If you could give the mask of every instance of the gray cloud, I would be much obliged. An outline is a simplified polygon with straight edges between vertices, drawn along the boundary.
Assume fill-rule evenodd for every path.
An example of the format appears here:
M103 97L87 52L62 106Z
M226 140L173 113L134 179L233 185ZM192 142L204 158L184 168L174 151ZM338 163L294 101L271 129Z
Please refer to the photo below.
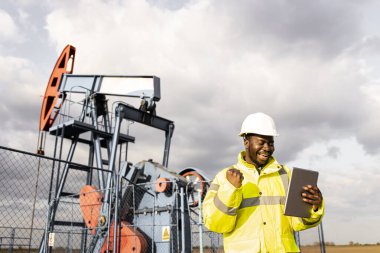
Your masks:
M199 137L199 129L208 129L214 133L219 132L225 136L232 130L236 131L245 115L254 111L264 111L273 115L278 121L278 125L284 134L278 142L281 148L282 143L292 143L292 139L297 138L297 144L280 156L286 160L291 159L297 151L311 144L310 137L323 139L335 134L345 135L350 133L355 122L366 117L364 105L355 101L359 97L365 98L359 91L360 85L366 82L359 72L350 72L355 66L355 59L342 57L324 61L317 58L323 56L320 51L314 51L314 57L305 61L303 53L289 57L285 63L276 60L277 55L270 54L264 55L252 51L254 46L231 49L253 39L276 42L265 46L274 51L281 49L285 46L298 44L309 41L320 47L327 47L332 41L339 44L339 49L331 50L338 56L360 36L360 22L354 2L347 5L326 5L322 2L313 2L312 6L306 6L301 2L293 3L277 2L264 5L260 2L243 2L237 4L225 3L210 7L197 7L198 2L187 3L187 13L195 13L195 6L200 9L200 13L209 11L213 19L204 19L200 22L201 13L194 17L195 22L190 24L184 19L177 29L167 30L164 23L171 24L176 16L175 12L157 27L168 36L183 42L192 35L206 44L195 43L192 47L179 43L174 45L175 54L171 54L168 45L161 41L157 41L143 51L132 52L140 45L126 40L128 36L119 33L126 46L120 48L117 42L113 42L118 50L100 52L99 56L92 54L88 44L78 50L78 59L92 59L92 68L94 73L103 63L96 58L118 59L117 55L123 54L130 55L118 68L125 68L142 73L144 69L157 71L156 64L160 66L157 73L162 77L164 100L161 111L177 120L177 133L190 136L189 147L204 140L206 151L212 142L207 139L214 134ZM54 17L79 18L73 9L63 15L65 6L60 6L62 11L57 11L48 17L48 29L50 35L59 40L60 36L69 31L70 25L57 29L60 25L54 23ZM27 112L24 116L35 115L39 106L36 101L34 106L26 106L35 113ZM202 27L207 31L216 31L212 38L196 29ZM78 31L85 26L86 16L82 16L77 26ZM224 145L231 145L235 138L224 137L219 142L226 140ZM149 20L146 27L154 32L156 28ZM234 35L227 39L221 35L221 31ZM220 27L211 27L215 20L222 22ZM16 103L7 102L8 107L17 108ZM211 45L218 42L222 52ZM148 65L146 61L148 54L153 61ZM225 63L223 69L217 68L219 62ZM360 139L365 143L370 143L363 135ZM133 22L123 30L133 29ZM111 23L115 30L119 29L117 23ZM194 135L187 129L190 124ZM346 107L356 106L347 112ZM130 50L124 49L127 45L132 46ZM80 58L81 50L86 56ZM162 15L152 10L157 16ZM350 33L344 32L350 28ZM336 19L337 12L340 18ZM262 49L266 54L268 50ZM60 35L55 33L60 30Z
M141 4L134 6L122 3L123 13L114 4L108 8L118 14L119 20L102 20L103 24L95 25L96 31L84 30L91 16L82 16L78 19L76 13L81 8L66 10L62 6L48 16L48 28L52 39L63 44L71 31L72 23L76 22L74 38L79 44L77 61L91 58L91 68L77 64L79 71L94 72L108 69L112 72L124 69L137 73L154 73L162 78L163 101L159 103L158 112L175 120L177 124L176 131L182 141L180 149L190 150L197 145L203 147L194 150L192 154L202 153L206 157L211 157L214 147L233 146L233 151L226 151L225 157L235 157L237 150L241 149L234 135L237 131L244 116L255 111L264 111L274 116L282 133L278 141L278 157L285 161L292 160L298 152L316 140L325 140L331 138L345 138L358 128L358 123L365 118L369 109L357 100L366 100L366 95L361 93L360 87L368 81L360 71L359 62L344 51L357 43L361 36L359 11L354 1L344 5L313 2L311 6L300 2L294 3L277 2L265 4L258 1L237 4L225 3L207 6L195 1L187 4L185 9L167 14ZM186 160L189 164L194 160L199 164L215 168L227 166L221 162L212 166L208 159L192 159L189 153ZM95 40L89 45L89 41L95 34L109 34L105 37L118 37L115 41ZM144 12L149 18L138 17L129 12L135 8L145 8ZM144 37L139 37L138 23L144 23L144 29L150 32ZM111 68L100 59L112 59L121 63ZM183 158L172 158L174 165L184 164ZM105 46L107 42L109 50L98 51L94 56L94 49ZM215 132L223 135L217 141L212 139ZM59 20L69 20L61 28ZM54 27L60 27L60 34L56 33ZM93 12L99 12L100 8L94 7ZM285 49L288 54L277 54ZM129 33L138 35L130 39ZM107 29L106 22L113 30ZM206 129L210 134L203 134Z
M295 53L301 53L308 56L317 57L325 56L334 57L348 47L353 40L360 39L361 34L360 19L362 4L354 1L336 1L333 3L322 1L304 2L306 1L273 1L269 2L255 1L242 1L234 2L224 1L223 4L216 5L216 9L223 12L226 16L230 16L231 24L237 30L231 35L242 41L248 48L266 48L275 56L291 55Z
M163 9L174 10L172 11L178 10L182 8L187 5L189 1L190 3L190 0L148 0L146 1L152 5L152 6L156 6Z
M330 147L327 151L327 155L333 158L337 158L340 152L340 151L339 147L333 146L334 147Z
M377 112L380 104L379 77L377 73L380 63L377 56L380 47L378 34L369 34L365 22L366 13L375 6L372 2L342 1L333 2L311 1L181 1L176 3L169 1L113 1L109 3L97 0L90 7L85 1L49 2L45 7L26 1L2 6L12 16L25 42L13 44L9 42L0 48L0 66L4 74L0 78L0 98L4 101L0 108L0 113L5 120L0 124L7 129L13 129L11 137L1 137L0 142L27 146L25 136L31 137L37 126L41 98L56 57L66 44L73 44L77 49L75 74L131 74L135 75L154 74L161 78L162 99L157 106L158 115L174 120L176 124L169 165L177 170L192 165L206 170L211 177L219 170L235 162L237 153L242 149L242 141L237 135L242 121L246 115L256 111L263 111L273 116L281 135L276 140L276 158L285 163L293 161L314 144L349 138L357 139L367 152L374 157L380 148ZM160 160L162 149L162 138L135 131L137 143L131 146L131 158L135 161L148 157ZM342 147L334 144L322 154L310 154L305 159L325 158L340 159ZM344 187L343 183L327 189L330 194L340 197L337 187ZM342 202L340 207L350 207L354 202ZM328 180L328 185L335 183ZM356 195L351 199L358 200Z

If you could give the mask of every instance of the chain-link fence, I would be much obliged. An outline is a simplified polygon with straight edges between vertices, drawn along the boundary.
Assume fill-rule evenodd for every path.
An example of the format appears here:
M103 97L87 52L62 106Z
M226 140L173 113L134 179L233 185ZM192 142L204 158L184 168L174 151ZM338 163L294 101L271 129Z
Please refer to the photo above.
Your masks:
M95 168L38 155L8 148L0 147L0 245L0 252L38 252L44 238L50 252L85 252L94 242L94 236L99 218L102 213L101 206L106 190L100 191L95 188L87 188L83 186L97 182L99 171ZM120 246L132 252L138 252L138 248L145 252L179 252L185 243L187 251L198 252L200 247L206 252L222 252L222 240L220 235L207 231L199 218L197 208L181 207L181 198L189 198L184 194L180 196L181 192L176 182L170 182L172 187L157 195L155 191L155 183L150 183L131 185L125 180L121 180L118 200L120 205L118 216L122 221L120 226L114 230L113 224L108 224L111 232L109 243L104 243L102 252L111 252L113 245L113 231L116 231ZM70 169L65 184L58 199L56 197L63 170L67 165ZM104 171L102 175L106 178L108 173ZM187 217L183 217L185 208ZM182 203L188 202L182 199ZM186 237L186 241L181 240Z
M187 252L212 252L219 253L223 252L223 241L221 235L209 231L202 225L202 220L199 216L201 205L183 206L182 204L194 204L194 190L191 196L182 192L177 181L167 182L168 187L158 195L155 183L132 184L124 179L120 179L120 186L114 196L120 196L110 201L111 205L120 207L119 209L107 208L115 213L105 213L101 206L108 189L99 191L95 186L100 174L107 178L109 172L99 170L92 167L37 155L0 146L0 252L37 252L44 240L50 252L85 252L96 244L96 230L107 225L107 231L111 231L108 244L106 238L100 245L101 252L113 252L113 240L118 240L117 246L125 250L120 252L181 252L182 247ZM99 224L99 218L103 214L108 220L113 220L113 217L120 217L120 226L115 228L110 224L103 225ZM56 198L63 171L66 166L70 167L64 187L60 192L60 198ZM114 185L108 192L116 191Z
M10 248L37 248L43 233L50 189L50 183L54 178L51 170L53 161L13 150L1 148L0 153L0 183L1 187L0 196L0 246L2 250Z

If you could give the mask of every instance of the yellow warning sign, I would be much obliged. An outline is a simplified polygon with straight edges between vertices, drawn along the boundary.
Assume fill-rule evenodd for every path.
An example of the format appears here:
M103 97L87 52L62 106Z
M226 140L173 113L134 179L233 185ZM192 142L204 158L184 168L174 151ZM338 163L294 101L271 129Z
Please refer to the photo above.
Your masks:
M162 229L162 241L169 241L170 239L170 227L168 226L163 226Z

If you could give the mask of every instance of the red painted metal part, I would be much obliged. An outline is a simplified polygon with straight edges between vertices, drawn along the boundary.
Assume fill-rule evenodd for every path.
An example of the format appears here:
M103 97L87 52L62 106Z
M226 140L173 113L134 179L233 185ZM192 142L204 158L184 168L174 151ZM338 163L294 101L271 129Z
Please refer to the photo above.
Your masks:
M116 240L117 238L117 244L116 248L119 249L119 242L120 244L120 252L118 249L116 253L146 253L148 250L148 244L144 236L136 229L129 223L125 221L121 221L121 226L118 230ZM110 229L109 240L108 248L109 248L108 252L112 252L113 245L114 241L114 225L113 223ZM107 243L105 242L100 252L103 253L107 253Z
M155 186L156 184L155 190L156 188L156 192L164 192L168 190L169 190L169 189L171 185L170 180L167 178L161 177L163 178L157 178Z
M206 184L205 180L202 175L195 171L186 171L188 172L180 173L180 175L186 178L189 182L189 183L193 183L194 187L198 188L196 190L196 191L200 191L202 200L206 193ZM196 197L194 192L190 194L190 196L192 201L193 202L189 204L190 207L194 207L198 206L199 202L199 199Z
M98 225L100 210L102 203L103 195L95 186L89 185L85 185L81 190L79 199L80 203L80 207L82 212L83 218L88 229L91 230L92 235L95 235L95 230ZM119 250L119 243L120 245L120 252L118 250L117 253L145 253L148 249L148 243L146 239L143 234L142 234L129 223L126 221L120 221L120 228L117 229L117 247ZM114 223L110 226L109 234L106 238L106 240L101 249L100 253L107 253L107 239L108 243L109 252L113 248L114 232Z
M95 228L97 227L100 213L100 209L102 204L102 200L103 196L101 192L96 189L96 187L90 185L86 185L81 189L79 198L80 202L80 206L87 228L88 228L94 236L95 232Z
M56 63L49 80L45 93L41 110L40 119L40 125L39 127L40 131L48 131L53 124L56 117L59 111L61 105L59 102L60 95L59 92L59 85L61 81L63 73L70 74L73 72L75 56L75 46L67 45L62 52Z

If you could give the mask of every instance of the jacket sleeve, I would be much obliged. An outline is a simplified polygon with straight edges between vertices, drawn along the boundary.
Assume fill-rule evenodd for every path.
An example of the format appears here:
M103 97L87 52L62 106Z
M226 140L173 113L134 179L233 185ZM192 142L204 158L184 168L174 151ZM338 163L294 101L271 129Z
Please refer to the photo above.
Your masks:
M311 210L311 216L310 218L306 218L290 217L292 226L295 231L299 231L314 227L320 224L324 215L324 200L322 200L322 204L320 208L316 211Z
M237 212L242 200L242 188L235 188L226 178L226 173L227 169L225 169L220 172L217 175L209 188L203 203L203 218L205 226L210 230L219 233L224 233L232 231L235 227Z

